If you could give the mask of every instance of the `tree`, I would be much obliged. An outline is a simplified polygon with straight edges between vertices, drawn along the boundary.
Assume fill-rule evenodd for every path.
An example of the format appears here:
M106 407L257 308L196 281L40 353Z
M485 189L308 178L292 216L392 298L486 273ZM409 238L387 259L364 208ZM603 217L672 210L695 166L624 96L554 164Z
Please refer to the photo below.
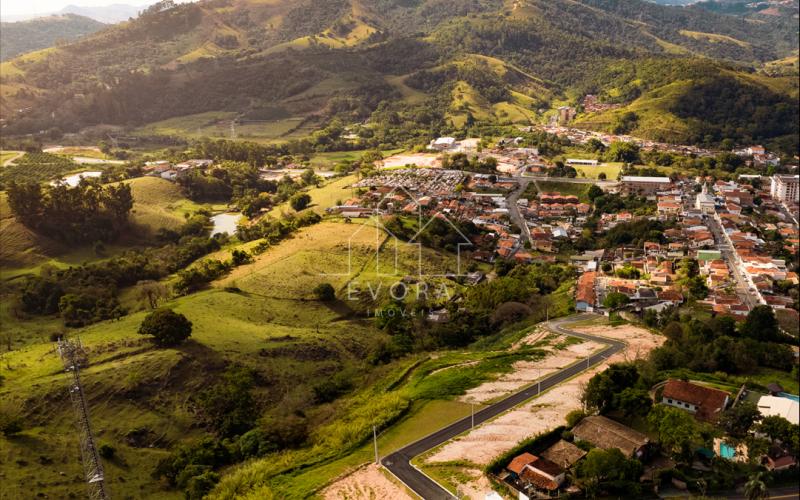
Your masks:
M745 485L744 492L748 499L749 500L757 500L769 498L767 486L763 478L763 472L758 472L750 477L749 480Z
M289 202L291 207L296 211L300 211L304 209L309 205L311 201L311 197L306 193L296 193L290 198Z
M158 307L159 301L168 297L169 293L167 286L155 280L143 280L136 284L139 286L139 293L140 299L146 300L150 308L154 310Z
M759 305L750 311L739 329L741 335L752 339L765 341L778 340L781 336L778 323L771 306L765 305Z
M588 192L588 196L590 200L594 201L597 197L602 196L606 193L601 188L594 184L589 188Z
M255 373L251 370L238 367L232 367L224 374L223 380L210 388L200 393L198 400L198 410L203 420L221 437L231 437L239 435L253 428L257 415L257 407L251 391L255 384Z
M692 455L694 445L700 440L701 436L699 428L693 416L679 409L663 405L657 405L652 408L647 418L648 423L657 433L662 447L673 455L678 460L689 460Z
M613 142L605 154L608 161L631 163L638 163L640 160L640 148L636 144L628 142Z
M139 327L138 333L144 335L151 335L155 344L160 347L176 346L191 336L192 328L192 323L183 314L175 313L172 309L166 308L161 308L147 315Z
M606 180L607 178L607 174L604 172L600 172L598 175L598 179L601 180Z
M315 287L313 291L318 300L323 301L330 301L335 300L336 296L334 287L328 283L322 283Z
M612 292L605 297L603 301L603 306L609 309L616 309L625 305L629 303L629 299L627 295L617 292Z
M646 390L642 389L635 389L630 387L625 389L619 394L616 406L623 411L625 415L629 417L634 416L642 416L647 414L650 410L652 406L652 400Z
M760 413L755 403L748 401L743 401L733 407L722 413L718 424L731 436L737 438L742 439L746 437L754 423L760 418Z
M635 366L631 364L614 363L606 370L593 376L589 381L582 396L582 401L587 409L604 413L614 409L617 402L617 396L627 388L632 387L641 379Z
M793 424L783 417L772 415L763 418L758 425L758 430L769 437L773 441L779 441L796 453L800 450L800 426Z

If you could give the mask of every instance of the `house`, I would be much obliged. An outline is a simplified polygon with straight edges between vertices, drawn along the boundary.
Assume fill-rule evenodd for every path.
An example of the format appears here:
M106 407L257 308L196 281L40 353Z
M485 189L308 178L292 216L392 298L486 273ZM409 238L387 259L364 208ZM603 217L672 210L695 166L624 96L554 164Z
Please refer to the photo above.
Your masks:
M594 312L597 303L595 288L595 281L598 273L589 271L582 274L578 280L576 294L576 311L583 312Z
M431 142L428 148L434 150L443 151L451 149L456 145L456 139L452 137L439 137Z
M510 473L506 481L519 490L521 499L523 494L526 498L536 497L539 491L544 492L548 495L558 490L565 480L565 470L558 465L545 458L536 456L526 452L514 458L506 468Z
M623 193L627 195L632 194L642 195L650 197L654 196L658 192L668 190L672 184L671 180L667 177L630 176L623 176L621 179L621 186Z
M649 438L644 434L603 416L587 416L571 430L576 440L588 442L595 446L606 450L616 448L623 452L625 456L641 459L648 455L650 444Z
M688 411L693 414L699 419L707 421L716 421L719 416L726 408L730 399L729 394L723 391L706 387L680 380L668 380L664 388L661 403Z

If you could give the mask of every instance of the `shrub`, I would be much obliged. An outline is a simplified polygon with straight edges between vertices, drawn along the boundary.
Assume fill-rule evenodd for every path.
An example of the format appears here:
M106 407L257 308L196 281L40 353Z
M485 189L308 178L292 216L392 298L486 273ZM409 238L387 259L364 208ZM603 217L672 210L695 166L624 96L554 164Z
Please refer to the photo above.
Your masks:
M574 410L569 412L566 416L566 420L568 427L573 428L584 419L588 415L582 410Z
M311 200L310 194L302 193L296 193L290 198L289 202L291 207L296 211L300 211L306 208L310 204Z
M160 347L176 346L191 336L192 324L184 315L167 308L162 308L151 313L146 316L139 328L138 333L144 335L151 335L155 344Z
M101 457L105 459L110 459L114 457L116 451L114 447L108 444L103 444L98 448L98 452Z
M318 300L323 301L330 301L335 300L336 296L334 287L328 283L322 283L315 287L313 291Z

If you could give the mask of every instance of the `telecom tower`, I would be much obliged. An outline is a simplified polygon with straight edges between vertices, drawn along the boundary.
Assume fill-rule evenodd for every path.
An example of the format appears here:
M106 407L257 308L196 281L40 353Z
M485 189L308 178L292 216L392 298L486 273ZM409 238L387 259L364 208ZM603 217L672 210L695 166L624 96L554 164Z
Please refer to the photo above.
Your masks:
M72 375L69 381L69 395L76 413L82 461L88 488L89 499L105 500L109 498L106 491L104 481L104 473L94 438L91 429L87 405L79 373L81 364L86 364L88 358L78 338L76 342L60 339L56 345L66 371Z

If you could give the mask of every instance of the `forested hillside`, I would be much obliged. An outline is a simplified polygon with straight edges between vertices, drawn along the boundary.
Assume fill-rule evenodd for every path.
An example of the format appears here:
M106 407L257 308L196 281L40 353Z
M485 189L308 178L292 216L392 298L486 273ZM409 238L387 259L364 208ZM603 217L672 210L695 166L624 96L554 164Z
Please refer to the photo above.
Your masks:
M72 14L67 14L40 18L28 21L0 23L0 60L4 61L15 57L21 54L53 46L57 43L72 41L82 36L96 32L104 28L105 24L86 17Z
M176 5L168 0L147 8L139 18L70 44L23 56L2 65L2 110L10 134L53 129L63 132L101 123L134 127L175 117L214 112L242 118L288 119L303 126L323 125L336 116L346 123L373 118L377 123L388 109L429 130L442 131L474 122L529 123L541 117L536 112L557 101L572 100L623 62L633 72L661 66L668 72L656 78L661 86L680 80L692 84L697 70L687 77L683 60L702 58L723 60L735 84L745 81L738 77L769 62L796 55L798 32L783 16L754 22L697 8L666 7L639 0L521 1L479 0L364 1L358 0L281 1L213 0ZM694 117L675 112L680 127L690 128L692 133L666 134L668 140L714 136L727 124L694 125ZM792 86L769 80L747 82L769 91L755 106L770 108L793 94ZM740 138L782 135L793 131L769 126L762 130L740 132ZM646 91L621 84L626 105ZM717 63L704 59L692 64L717 73ZM679 88L675 99L691 103L696 97ZM726 108L735 88L715 106Z

